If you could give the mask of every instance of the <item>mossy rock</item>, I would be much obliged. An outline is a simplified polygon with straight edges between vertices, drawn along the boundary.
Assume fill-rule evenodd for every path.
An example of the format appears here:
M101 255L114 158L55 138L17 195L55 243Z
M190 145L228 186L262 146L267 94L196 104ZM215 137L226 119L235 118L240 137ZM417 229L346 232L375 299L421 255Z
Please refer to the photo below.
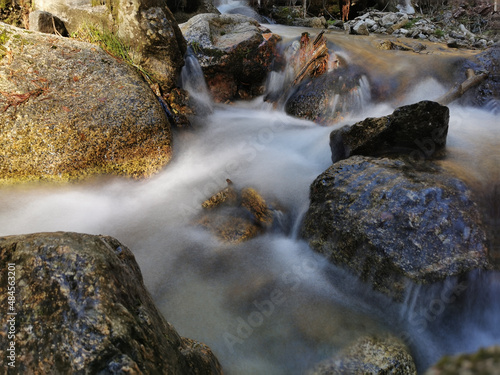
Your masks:
M40 180L64 181L83 178L98 174L112 174L138 178L148 177L158 172L172 158L172 136L168 120L157 98L143 79L133 68L115 59L94 45L52 35L32 33L0 23L0 32L3 42L0 46L5 55L0 60L0 183Z
M15 352L17 357L12 371L6 364L6 373L49 374L221 374L220 365L210 349L204 345L181 337L159 312L144 285L141 273L132 253L127 247L114 238L107 236L62 232L0 237L0 265L6 276L0 283L0 301L6 309L8 305L7 279L7 269L15 273L12 280L15 286L15 302L13 306L15 321ZM0 337L1 348L9 348L8 336L3 333ZM7 319L3 319L1 325L2 332L8 332L9 325Z

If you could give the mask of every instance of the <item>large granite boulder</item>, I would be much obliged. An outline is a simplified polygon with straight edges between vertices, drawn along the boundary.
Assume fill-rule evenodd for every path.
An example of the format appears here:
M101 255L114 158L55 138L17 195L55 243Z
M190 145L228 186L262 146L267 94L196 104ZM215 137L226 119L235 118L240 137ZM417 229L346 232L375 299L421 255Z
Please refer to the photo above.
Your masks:
M200 343L180 337L173 327L162 317L144 286L141 273L132 253L128 248L112 237L73 233L56 232L0 237L0 266L5 272L0 288L0 303L13 314L2 320L1 330L15 335L9 339L8 335L0 335L0 345L4 348L9 348L10 342L14 342L15 352L13 367L16 373L37 374L106 374L117 373L140 374L221 374L220 365L208 347Z
M316 366L316 368L308 373L308 375L340 375L344 374L361 375L379 375L383 374L404 375L417 375L415 363L408 349L404 343L396 337L390 335L380 336L367 336L359 339L340 352L333 358L325 361Z
M201 14L192 18L187 22L180 25L181 31L197 57L201 66L209 88L215 100L221 102L234 99L247 99L263 93L265 81L276 52L276 45L280 38L266 29L261 27L254 19L241 15L233 14Z
M84 24L94 24L116 33L119 38L127 45L131 47L130 52L135 63L141 66L159 83L164 92L168 92L176 85L179 73L184 63L183 57L186 50L186 44L178 27L177 23L169 9L165 0L152 0L148 1L134 0L130 1L118 0L107 1L101 3L107 5L96 5L93 0L79 0L75 1L57 0L41 0L34 3L34 9L48 12L63 20L69 33L77 31Z
M351 126L345 126L332 132L330 136L330 145L332 152L332 163L347 158L352 155L378 156L396 153L407 153L417 160L429 158L438 150L445 146L448 129L449 115L449 109L435 102L423 101L418 103L398 108L390 115L379 118L368 118Z
M398 300L402 299L407 278L417 283L430 283L472 270L489 266L487 244L479 212L471 197L471 193L464 183L429 163L422 163L417 170L413 164L403 160L383 159L360 156L354 156L334 164L318 177L311 186L310 198L311 202L301 230L302 236L308 240L312 249L323 254L334 263L347 268L377 289Z
M172 157L172 136L167 118L155 95L137 72L127 65L118 61L94 45L52 35L30 32L0 23L0 152L0 181L31 180L64 180L83 177L87 175L109 173L137 177L146 177L160 170Z

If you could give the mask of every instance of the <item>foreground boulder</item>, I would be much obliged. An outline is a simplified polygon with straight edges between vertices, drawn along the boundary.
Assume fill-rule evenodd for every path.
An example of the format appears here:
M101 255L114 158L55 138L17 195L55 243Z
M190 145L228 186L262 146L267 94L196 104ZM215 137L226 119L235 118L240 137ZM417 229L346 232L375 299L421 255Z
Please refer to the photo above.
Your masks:
M122 244L112 237L58 232L0 237L0 265L3 270L14 272L15 302L8 305L7 283L0 284L0 301L3 306L12 306L11 312L15 312L15 367L20 373L47 374L57 373L61 374L78 373L85 374L112 373L155 374L221 374L221 369L217 360L205 345L180 337L172 326L166 322L155 306L143 283L142 276L132 253ZM7 320L3 319L2 332L13 332ZM0 335L1 348L8 348L7 335Z
M408 153L418 160L429 158L436 151L445 147L448 129L449 115L448 107L429 101L423 101L418 103L401 107L397 109L390 115L379 118L368 118L351 126L345 126L332 132L330 136L330 145L332 152L332 163L347 158L352 155L378 156L396 153Z
M425 375L449 375L462 374L479 375L481 374L496 375L500 374L500 347L499 345L486 348L482 348L475 353L444 357L440 361L425 372Z
M246 99L263 94L265 81L275 55L277 43L280 37L261 27L258 22L251 18L242 15L232 14L199 14L180 26L181 31L197 57L202 68L208 86L215 100L220 102L236 99Z
M339 375L343 374L364 375L390 374L397 375L416 375L417 373L415 364L405 344L394 336L386 335L381 337L371 336L363 337L359 339L339 353L335 357L320 364L313 370L308 373L308 375Z
M334 263L348 268L363 280L373 284L374 288L387 294L396 299L402 299L406 278L418 283L430 283L472 270L489 267L485 232L481 224L480 215L468 189L463 182L446 174L432 164L420 165L421 170L416 170L412 164L401 160L382 159L360 156L354 156L334 164L318 177L311 186L310 198L311 202L302 227L302 236L308 240L311 248L323 254Z
M164 0L151 0L147 1L137 0L130 1L116 0L101 2L106 5L97 5L91 0L83 0L74 2L57 0L41 0L33 3L35 10L46 11L62 19L67 29L70 34L79 30L82 26L90 24L98 25L106 30L114 32L126 45L131 47L130 52L134 63L142 67L160 86L164 92L168 92L176 86L177 80L184 62L183 57L186 50L186 44L175 19Z
M137 72L126 64L119 62L96 46L52 35L29 32L0 23L1 42L0 47L0 181L33 180L64 180L106 173L137 177L147 177L161 169L172 157L172 136L167 118L155 95Z

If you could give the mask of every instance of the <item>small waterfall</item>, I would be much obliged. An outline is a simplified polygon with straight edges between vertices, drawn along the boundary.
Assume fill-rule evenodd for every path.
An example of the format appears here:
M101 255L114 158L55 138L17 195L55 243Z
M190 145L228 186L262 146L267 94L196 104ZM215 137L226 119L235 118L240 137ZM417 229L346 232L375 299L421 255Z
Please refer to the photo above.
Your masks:
M197 109L204 113L208 113L212 112L213 102L211 95L205 80L203 72L198 60L191 47L188 47L185 58L185 64L181 72L181 86L190 94L190 99L194 102Z

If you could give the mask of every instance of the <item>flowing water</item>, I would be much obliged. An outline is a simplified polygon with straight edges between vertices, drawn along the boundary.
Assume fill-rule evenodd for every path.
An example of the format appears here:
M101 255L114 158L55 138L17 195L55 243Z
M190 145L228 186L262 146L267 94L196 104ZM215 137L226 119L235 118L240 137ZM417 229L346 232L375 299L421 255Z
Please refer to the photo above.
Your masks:
M431 286L409 285L404 303L395 303L358 281L348 273L328 263L297 236L300 221L308 206L309 184L330 165L329 134L333 128L368 117L389 114L397 105L438 97L453 84L449 71L456 56L447 52L415 56L397 52L386 55L373 48L374 40L369 38L352 39L342 34L329 35L330 46L344 63L364 67L365 84L388 97L366 97L360 110L328 128L288 116L279 108L275 109L261 98L232 105L214 105L209 98L195 61L189 56L182 82L211 111L193 120L196 130L176 134L174 159L160 174L146 181L136 182L114 178L105 178L63 186L32 185L25 187L2 187L0 198L0 236L45 231L73 231L114 236L133 251L140 266L147 286L165 317L182 335L207 343L220 360L227 374L301 374L363 335L389 331L400 337L409 345L421 371L445 354L476 350L480 347L500 342L500 274L474 272L464 279L453 278ZM462 175L481 196L485 211L498 200L499 128L497 114L484 110L452 105L445 167ZM252 186L268 201L284 209L279 226L269 233L238 245L225 244L192 223L201 211L201 203L226 185L227 177L238 187ZM303 30L273 26L289 42ZM278 81L270 79L269 85L279 85ZM389 87L378 91L375 86ZM498 211L489 216L498 218Z

